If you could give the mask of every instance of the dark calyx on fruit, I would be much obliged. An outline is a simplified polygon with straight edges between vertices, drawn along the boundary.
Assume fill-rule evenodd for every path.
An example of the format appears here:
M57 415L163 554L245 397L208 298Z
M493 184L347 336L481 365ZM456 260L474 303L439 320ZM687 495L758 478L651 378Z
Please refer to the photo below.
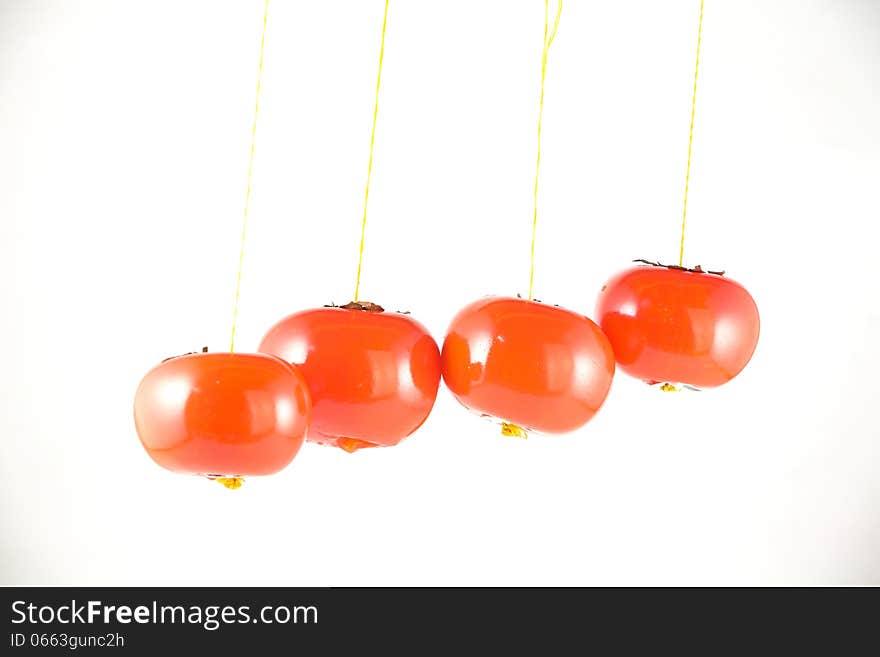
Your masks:
M665 265L658 262L654 262L644 259L635 259L633 262L646 264L657 267L662 267L673 270L685 271L693 273L707 274L711 274L720 276L724 276L725 272L724 270L718 271L704 270L699 264L692 268L685 267L677 265Z
M367 312L374 312L379 313L384 312L384 308L377 304L367 301L352 301L348 303L337 307L334 303L324 307L336 307L349 310L357 310Z
M200 352L189 352L169 357L163 359L162 363L178 358L185 356L198 354L199 353L208 353L208 347L204 346Z

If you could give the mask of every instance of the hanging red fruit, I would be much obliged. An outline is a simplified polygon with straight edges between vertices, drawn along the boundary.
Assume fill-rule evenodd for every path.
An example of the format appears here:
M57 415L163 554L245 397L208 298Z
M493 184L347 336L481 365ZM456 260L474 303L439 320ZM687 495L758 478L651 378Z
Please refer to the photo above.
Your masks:
M596 316L613 347L617 363L624 372L650 383L681 384L702 388L722 385L740 373L749 361L756 347L760 324L757 306L748 291L738 283L719 272L707 272L698 267L690 269L640 261L645 264L622 271L608 281L599 295Z
M443 378L448 388L463 405L480 414L501 419L504 434L524 436L528 430L550 433L568 432L583 426L599 410L609 392L615 368L611 346L599 327L588 318L565 309L519 298L490 297L472 303L461 310L452 321L443 345L442 358Z
M238 488L243 476L272 474L284 468L295 456L303 443L311 410L310 396L303 377L295 368L280 359L263 354L219 353L199 353L170 358L152 369L141 381L135 396L134 411L136 430L145 449L157 464L174 472L202 475L219 480L230 488Z
M313 406L312 420L307 439L320 443L335 445L351 452L364 447L394 446L419 428L428 416L435 402L440 376L439 348L424 326L405 314L384 311L380 306L367 302L352 302L341 307L325 307L295 313L277 323L262 340L258 350L278 356L299 367L310 389Z

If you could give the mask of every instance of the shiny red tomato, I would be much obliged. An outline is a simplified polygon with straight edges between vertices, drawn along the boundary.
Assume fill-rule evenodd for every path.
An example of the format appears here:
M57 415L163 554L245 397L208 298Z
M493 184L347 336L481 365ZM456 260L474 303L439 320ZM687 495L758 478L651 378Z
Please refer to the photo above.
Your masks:
M269 474L279 471L291 462L303 443L310 416L311 402L304 379L296 369L280 359L263 354L219 353L190 354L168 359L151 370L142 380L135 395L134 414L136 429L144 448L156 463L172 471L226 478Z
M598 300L596 313L599 322L612 344L619 367L632 376L652 383L687 384L697 387L719 386L735 377L748 363L756 347L760 324L757 306L748 291L735 281L718 274L647 265L632 267L616 275L603 287Z
M600 328L588 318L562 308L516 298L489 297L466 306L453 319L444 342L442 354L443 378L448 388L463 405L481 414L495 417L518 428L549 433L562 433L577 429L593 417L605 400L610 388L615 368L612 350Z
M421 324L405 314L385 312L377 305L352 303L344 307L327 307L298 312L280 321L263 338L258 350L276 355L300 368L311 392L313 411L308 440L338 446L350 452L364 447L393 446L419 428L429 415L435 401L440 377L439 350L435 341Z

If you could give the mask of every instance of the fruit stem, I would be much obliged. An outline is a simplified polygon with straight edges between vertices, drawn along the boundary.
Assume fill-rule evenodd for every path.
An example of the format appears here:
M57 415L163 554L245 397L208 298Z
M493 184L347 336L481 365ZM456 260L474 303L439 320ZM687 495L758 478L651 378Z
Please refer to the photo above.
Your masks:
M676 387L676 386L668 382L663 384L660 388L662 391L667 392L680 392L680 389Z

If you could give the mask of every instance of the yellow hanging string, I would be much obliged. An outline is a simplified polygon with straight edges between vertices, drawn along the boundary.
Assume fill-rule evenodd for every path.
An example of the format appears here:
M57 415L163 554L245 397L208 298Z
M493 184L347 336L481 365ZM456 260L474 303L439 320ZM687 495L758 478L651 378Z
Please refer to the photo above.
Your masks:
M537 128L537 152L533 198L533 220L531 240L529 286L528 297L530 301L533 296L534 265L535 259L535 243L537 222L539 175L541 156L541 141L545 83L548 53L557 31L562 11L562 0L558 0L556 15L551 29L549 29L549 0L545 0L544 33L544 39L541 63L541 80L538 123Z
M372 123L369 153L368 168L365 188L363 213L359 249L357 273L354 301L359 301L359 289L361 276L368 202L373 159L375 137L382 69L384 55L385 39L387 20L389 0L385 0L382 28L377 78Z
M230 344L230 352L234 351L242 274L250 200L257 122L259 110L259 103L263 66L265 38L268 13L269 0L265 0L261 40L260 45L255 105L251 133L251 140L247 176L247 182L244 206L237 276L236 281Z
M697 83L699 67L703 14L704 0L701 0L698 27L696 55L690 123L687 162L685 187L683 205L679 258L678 266L683 266L683 259L687 209L690 170L693 139L693 134L697 88Z

